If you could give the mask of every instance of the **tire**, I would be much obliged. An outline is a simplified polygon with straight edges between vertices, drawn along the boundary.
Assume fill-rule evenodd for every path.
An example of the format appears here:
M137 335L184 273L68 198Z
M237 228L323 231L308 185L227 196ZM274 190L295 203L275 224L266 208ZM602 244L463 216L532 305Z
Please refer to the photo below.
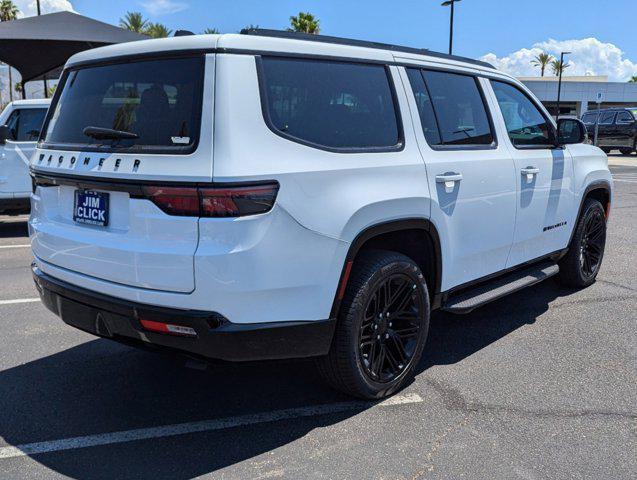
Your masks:
M611 148L604 147L600 147L603 152L608 155L611 151Z
M329 385L349 395L365 399L379 399L391 395L404 386L414 375L414 370L420 359L428 334L430 311L429 295L424 277L417 264L405 255L387 251L371 250L361 254L355 261L341 306L334 336L328 355L317 360L318 371ZM397 312L390 312L400 304L405 307ZM385 295L389 296L390 302L386 301Z
M630 148L621 148L620 151L621 154L627 156L631 155L632 154L634 150Z
M576 288L584 288L594 283L602 263L606 239L606 220L604 208L600 202L589 198L585 202L580 216L576 225L575 230L568 252L559 262L560 271L558 278L563 285Z

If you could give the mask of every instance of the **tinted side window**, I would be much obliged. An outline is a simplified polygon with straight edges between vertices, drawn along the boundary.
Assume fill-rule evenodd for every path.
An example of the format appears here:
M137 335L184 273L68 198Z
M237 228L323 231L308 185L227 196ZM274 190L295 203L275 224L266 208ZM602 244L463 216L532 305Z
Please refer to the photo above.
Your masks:
M619 112L616 119L616 123L624 123L624 124L633 122L635 120L634 119L631 113L624 111L623 112Z
M314 145L338 149L352 149L394 147L401 143L400 132L387 70L384 66L336 62L263 57L262 62L262 94L265 98L266 117L269 116L270 127L283 136L288 136Z
M516 146L530 146L555 145L553 129L541 112L525 93L514 86L506 83L491 80L491 83L503 116L511 142Z
M7 122L8 127L11 131L13 140L18 142L37 141L39 137L46 113L46 109L20 109L14 111L10 116Z
M407 69L407 73L415 97L423 131L427 142L431 145L440 145L442 144L432 103L420 70L416 69Z
M582 121L587 125L594 125L597 119L598 115L597 113L587 113L582 116Z
M494 143L494 138L482 96L475 78L471 76L442 72L422 70L422 74L427 88L430 94L440 133L442 145L490 145Z
M599 122L600 125L608 125L613 123L615 117L615 113L613 112L605 112L600 115Z

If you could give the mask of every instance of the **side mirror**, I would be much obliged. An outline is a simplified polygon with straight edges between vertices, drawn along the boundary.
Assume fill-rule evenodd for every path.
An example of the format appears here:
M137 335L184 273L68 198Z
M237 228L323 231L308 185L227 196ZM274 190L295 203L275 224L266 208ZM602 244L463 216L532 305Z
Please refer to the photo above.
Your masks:
M7 140L12 140L13 136L11 131L9 127L7 125L4 125L0 126L0 145L5 145Z
M558 141L559 145L575 144L582 143L586 140L587 132L585 124L581 120L577 119L568 118L566 119L559 119L557 124L558 136Z

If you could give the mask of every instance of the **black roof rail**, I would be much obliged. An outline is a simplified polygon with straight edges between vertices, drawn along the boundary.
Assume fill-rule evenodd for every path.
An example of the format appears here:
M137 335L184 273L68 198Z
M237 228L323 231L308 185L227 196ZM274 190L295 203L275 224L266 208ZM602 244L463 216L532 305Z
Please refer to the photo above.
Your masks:
M269 29L248 28L240 31L240 34L249 35L291 39L343 45L386 50L395 52L416 54L439 58L459 61L489 68L495 68L491 64L482 61L460 56L446 54L425 49L368 41L331 36L310 34L300 32Z

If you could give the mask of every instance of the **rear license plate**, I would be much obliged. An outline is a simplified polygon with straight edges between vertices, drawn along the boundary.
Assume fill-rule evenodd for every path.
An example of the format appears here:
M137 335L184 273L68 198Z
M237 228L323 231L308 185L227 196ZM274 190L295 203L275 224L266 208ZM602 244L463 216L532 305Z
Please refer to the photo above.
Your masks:
M109 221L109 193L81 190L75 190L75 196L73 218L74 222L99 226L107 226Z

